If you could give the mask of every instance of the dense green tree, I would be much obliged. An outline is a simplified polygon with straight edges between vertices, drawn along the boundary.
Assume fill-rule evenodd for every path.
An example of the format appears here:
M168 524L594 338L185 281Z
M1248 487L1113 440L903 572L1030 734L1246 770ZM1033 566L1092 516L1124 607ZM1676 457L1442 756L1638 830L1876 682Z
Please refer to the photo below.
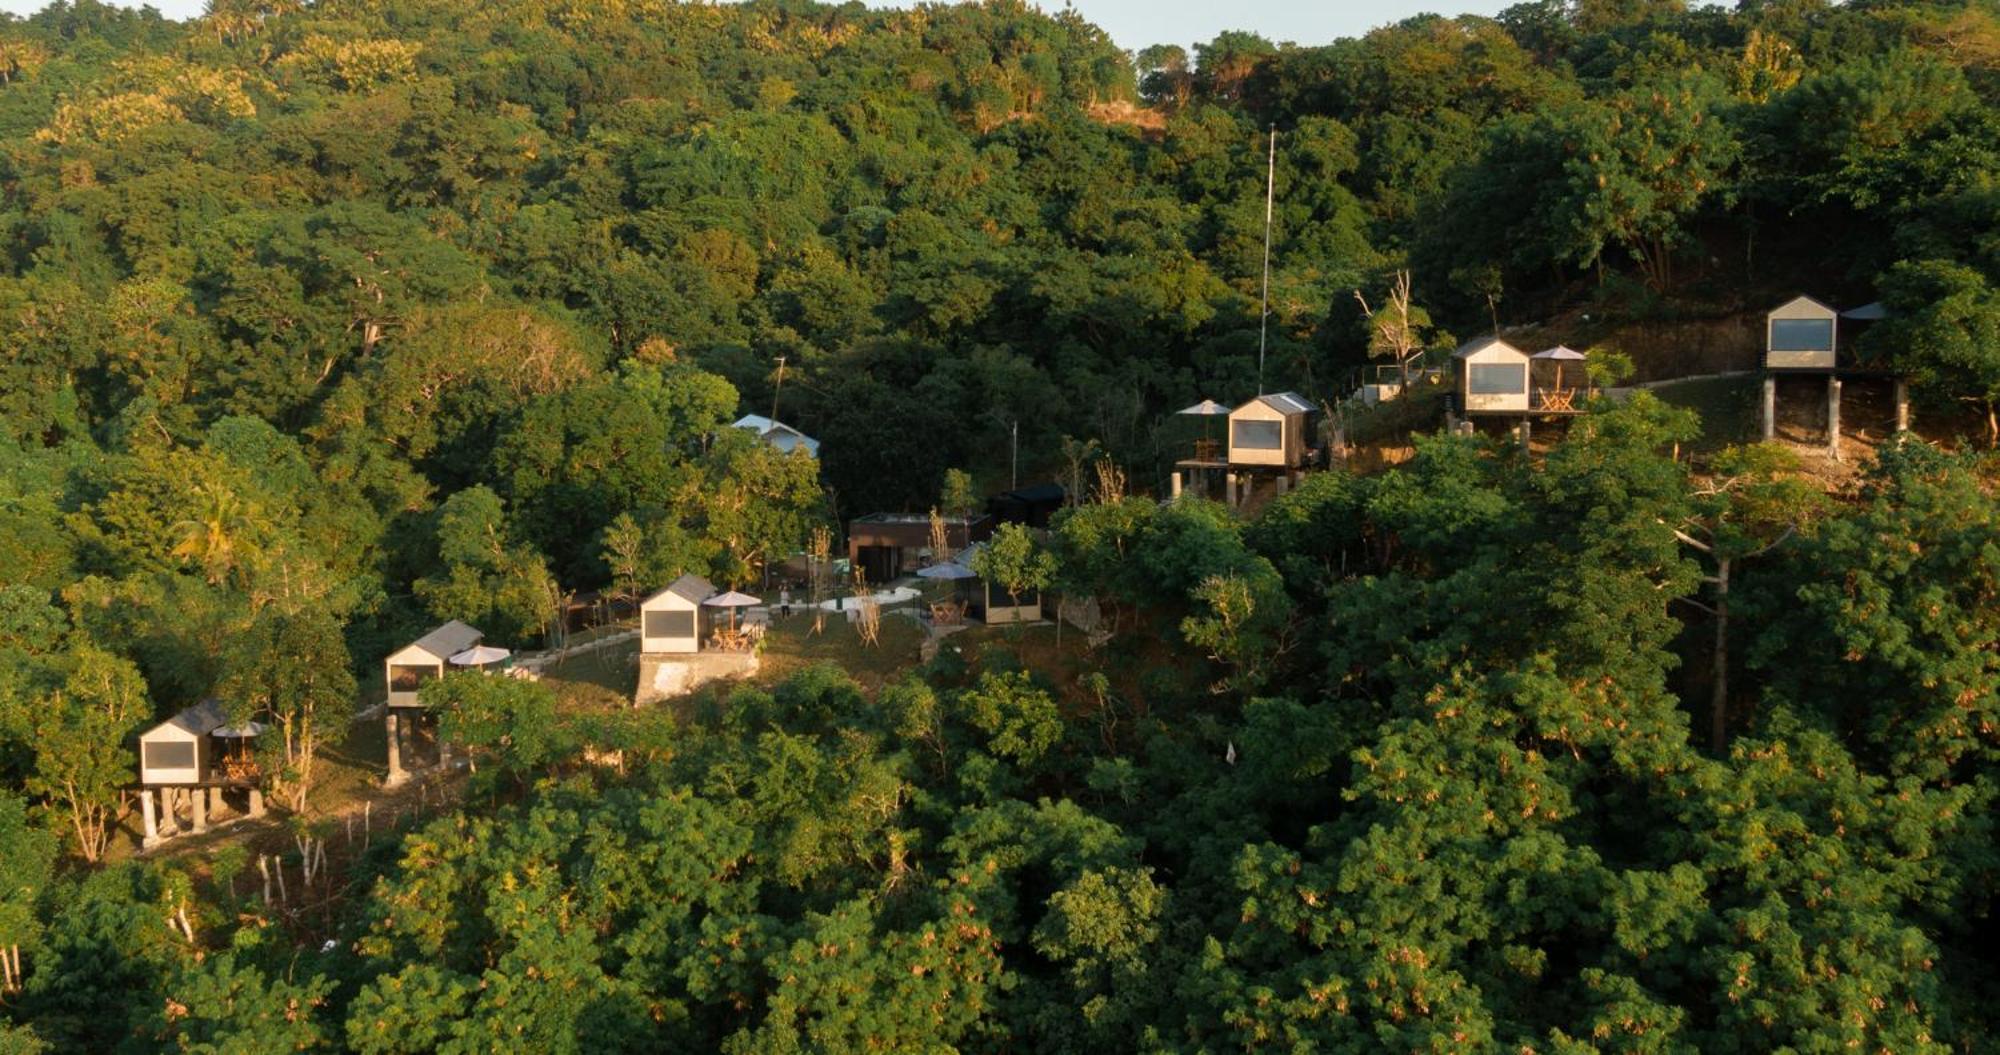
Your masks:
M554 618L557 587L541 557L531 548L513 539L499 497L483 486L456 493L439 508L436 519L437 552L443 564L439 574L416 580L414 590L438 618L468 621L498 640L529 641L547 629Z
M1909 261L1897 264L1884 279L1885 302L1894 304L1895 316L1867 338L1871 349L1908 375L1940 401L1966 401L1983 409L1988 445L2000 448L2000 294L1979 271L1943 261Z
M294 812L305 813L312 790L316 758L327 742L340 740L356 709L357 686L339 621L323 609L311 606L290 612L271 606L259 612L246 632L231 643L219 689L236 719L261 723L275 734L261 746L266 779Z
M89 643L78 644L61 660L61 683L31 703L27 721L34 753L33 769L26 782L29 792L46 798L73 850L89 862L100 860L122 807L122 790L134 777L132 738L153 715L143 679L130 663Z

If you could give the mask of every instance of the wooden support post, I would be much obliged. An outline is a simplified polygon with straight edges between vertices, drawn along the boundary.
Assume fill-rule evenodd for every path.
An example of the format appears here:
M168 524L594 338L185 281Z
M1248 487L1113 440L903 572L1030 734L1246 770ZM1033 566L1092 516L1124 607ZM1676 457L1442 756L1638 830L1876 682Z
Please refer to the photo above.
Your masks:
M139 793L141 803L143 820L143 830L142 849L152 849L162 841L158 828L153 791L142 788Z
M404 782L406 775L402 765L399 738L399 720L393 709L385 709L385 720L387 763L387 775L384 786L395 787Z
M189 790L191 809L191 831L196 834L205 833L208 828L207 806L208 798L203 789L194 788Z
M1894 380L1895 431L1900 434L1909 431L1909 401L1907 380L1899 377Z
M1836 461L1841 461L1840 444L1840 409L1842 384L1838 376L1829 376L1827 389L1828 411L1827 439L1829 456Z
M1762 380L1761 413L1760 419L1762 439L1767 442L1775 437L1775 377L1767 374Z

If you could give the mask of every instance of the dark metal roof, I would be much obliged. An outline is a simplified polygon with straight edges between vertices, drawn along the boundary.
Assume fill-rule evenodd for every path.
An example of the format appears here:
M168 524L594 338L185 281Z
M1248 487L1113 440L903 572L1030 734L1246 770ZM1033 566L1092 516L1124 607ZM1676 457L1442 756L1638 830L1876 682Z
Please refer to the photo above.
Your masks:
M196 736L201 736L228 724L228 715L218 700L209 699L181 711L141 736L144 740L156 734L171 727Z
M482 632L458 620L452 620L432 630L412 644L440 660L444 660L478 643L483 636Z
M716 593L716 588L706 579L688 572L651 597L655 598L670 593L695 604L699 604Z
M1285 392L1258 396L1250 403L1261 403L1285 415L1308 413L1313 409L1311 404L1294 392ZM1247 402L1244 406L1251 405Z

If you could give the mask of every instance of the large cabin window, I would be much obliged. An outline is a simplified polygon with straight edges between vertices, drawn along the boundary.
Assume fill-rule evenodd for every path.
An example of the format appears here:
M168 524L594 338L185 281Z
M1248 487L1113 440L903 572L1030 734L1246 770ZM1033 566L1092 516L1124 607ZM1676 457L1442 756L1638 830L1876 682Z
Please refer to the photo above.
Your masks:
M1823 352L1833 350L1834 326L1832 319L1776 319L1771 321L1770 350L1781 352Z
M390 691L396 693L408 693L418 691L423 683L439 676L439 670L433 665L392 665L390 669Z
M157 770L176 769L193 769L196 764L195 747L192 743L181 741L144 742L144 764L147 769Z
M661 610L644 612L644 636L650 638L687 638L695 636L694 613L690 611Z
M1282 448L1282 422L1246 420L1233 423L1232 443L1235 448L1261 450L1277 450Z
M1468 380L1468 395L1509 395L1526 393L1526 365L1513 363L1483 364L1470 364Z

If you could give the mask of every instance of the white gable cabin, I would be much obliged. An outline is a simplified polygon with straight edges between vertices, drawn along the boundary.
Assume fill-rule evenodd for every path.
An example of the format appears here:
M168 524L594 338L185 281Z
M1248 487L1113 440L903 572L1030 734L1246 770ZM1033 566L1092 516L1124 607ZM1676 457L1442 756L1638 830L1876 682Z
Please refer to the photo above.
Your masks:
M409 645L388 656L385 661L388 706L392 708L415 708L419 706L417 695L424 683L443 676L450 657L478 645L483 637L483 632L454 619L436 628Z
M149 786L199 785L207 780L214 751L209 734L227 725L227 717L219 701L209 700L183 710L164 722L141 734L139 783Z
M1799 296L1767 314L1765 367L1769 370L1833 370L1836 365L1837 336L1839 314L1835 309L1807 296Z
M641 602L641 652L646 654L669 653L691 653L699 651L706 620L702 602L716 594L716 588L704 578L688 573Z
M733 422L733 427L753 432L775 449L788 454L796 450L804 450L810 457L818 458L820 442L791 426L762 415L748 414Z
M1251 467L1256 468L1297 469L1305 464L1308 446L1306 432L1312 405L1294 392L1257 396L1230 412L1227 460L1231 468Z
M1530 409L1530 356L1499 338L1488 336L1467 342L1453 353L1459 394L1465 413L1527 413Z

